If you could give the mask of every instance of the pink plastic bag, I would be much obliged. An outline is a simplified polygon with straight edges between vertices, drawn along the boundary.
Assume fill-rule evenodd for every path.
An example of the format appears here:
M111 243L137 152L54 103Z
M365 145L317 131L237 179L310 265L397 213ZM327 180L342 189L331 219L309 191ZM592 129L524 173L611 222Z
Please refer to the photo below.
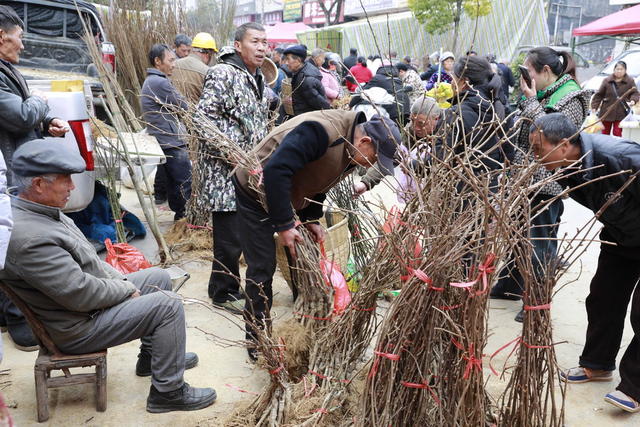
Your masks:
M346 281L337 263L334 262L327 259L323 244L321 244L321 253L322 257L320 261L320 266L323 277L327 285L332 286L334 293L334 304L333 315L340 315L347 308L351 301L350 292Z
M106 250L107 250L106 262L123 274L127 274L151 267L151 264L147 261L139 250L127 243L119 243L113 244L110 239L106 238L105 241Z

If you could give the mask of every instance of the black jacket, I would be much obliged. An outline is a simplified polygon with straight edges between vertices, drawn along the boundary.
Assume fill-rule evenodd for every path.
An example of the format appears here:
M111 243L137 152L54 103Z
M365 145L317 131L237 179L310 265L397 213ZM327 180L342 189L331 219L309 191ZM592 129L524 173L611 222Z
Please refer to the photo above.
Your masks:
M357 61L357 55L350 55L346 57L345 57L343 62L347 70L356 65Z
M293 74L292 81L292 99L295 116L308 112L325 109L329 109L330 105L325 94L324 86L322 84L322 76L318 68L312 63L307 61L299 71Z
M467 90L452 99L452 107L446 111L444 124L448 127L446 135L446 143L457 155L466 151L471 157L471 161L475 163L474 168L478 173L490 170L501 169L505 159L511 153L505 153L506 146L498 146L500 142L494 123L502 119L495 105L502 106L500 102L493 102L493 96L489 85L478 85L471 89ZM443 147L439 147L437 156L444 156Z
M403 91L403 84L400 78L399 78L397 69L393 66L380 66L373 77L364 87L365 90L375 87L379 87L385 89L389 94L394 95L397 103L396 105L385 106L385 108L389 114L390 118L395 121L409 114L410 108L409 96Z
M426 71L420 74L421 79L426 81L430 80L431 76L436 73L438 72L438 65L431 65Z
M501 73L502 85L502 90L504 95L508 100L509 94L509 88L515 86L515 79L511 70L509 66L498 62L497 66Z
M607 175L629 169L631 172L592 182L570 192L569 196L582 205L596 212L624 185L631 175L636 174L640 171L640 145L635 142L600 134L580 133L580 146L583 159L579 167L583 172L575 174L570 174L576 170L569 167L565 172L565 178L560 180L560 184L573 188L585 183ZM613 241L624 247L640 247L640 180L638 176L616 199L602 214L599 219L604 225L603 232L609 240Z

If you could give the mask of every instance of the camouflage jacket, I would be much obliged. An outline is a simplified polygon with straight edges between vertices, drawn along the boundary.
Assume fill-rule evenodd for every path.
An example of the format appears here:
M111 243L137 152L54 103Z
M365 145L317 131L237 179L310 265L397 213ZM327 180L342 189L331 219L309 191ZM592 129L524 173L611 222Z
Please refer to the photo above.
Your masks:
M222 47L219 56L219 63L210 69L205 78L203 92L197 107L199 111L208 117L225 135L248 152L268 134L268 103L264 81L260 69L254 77L247 70L242 60L233 47ZM220 212L236 211L235 189L231 180L233 167L219 158L214 135L202 135L196 160L201 173L199 189L195 202L197 206L205 211Z

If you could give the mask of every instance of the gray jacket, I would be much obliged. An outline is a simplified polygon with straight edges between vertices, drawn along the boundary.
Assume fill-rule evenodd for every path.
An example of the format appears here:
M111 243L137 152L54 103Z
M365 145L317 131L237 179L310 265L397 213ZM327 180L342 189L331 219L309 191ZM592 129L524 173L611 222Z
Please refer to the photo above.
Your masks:
M9 171L11 171L11 162L14 151L22 144L31 140L39 138L46 134L50 121L54 118L48 116L49 108L45 101L41 98L36 96L31 96L26 82L20 73L8 62L0 60L0 149L3 155ZM11 185L11 173L6 177Z
M2 154L0 151L0 271L4 266L4 262L13 224L10 200L8 193L7 195L6 169L6 165Z
M180 122L175 112L171 107L176 107L187 110L189 108L187 103L164 73L154 68L147 68L147 77L144 82L141 92L141 103L143 115L143 120L147 125L147 130L149 134L155 136L160 144L163 148L182 147L186 145L186 131Z
M31 308L57 344L61 345L78 338L92 329L95 315L99 310L119 304L136 291L136 287L121 274L100 259L94 248L70 219L57 208L42 205L11 196L14 225L7 253L4 270L0 271L0 279L10 286Z
M594 212L598 212L611 198L616 197L609 206L597 218L604 224L605 240L613 241L623 247L632 248L640 248L640 223L638 219L640 215L640 184L637 179L619 194L615 194L633 176L640 173L640 145L634 141L626 140L607 135L580 133L580 149L582 158L578 167L583 171L578 173L575 168L567 168L560 183L571 188L570 197ZM603 177L623 171L626 173L602 179Z

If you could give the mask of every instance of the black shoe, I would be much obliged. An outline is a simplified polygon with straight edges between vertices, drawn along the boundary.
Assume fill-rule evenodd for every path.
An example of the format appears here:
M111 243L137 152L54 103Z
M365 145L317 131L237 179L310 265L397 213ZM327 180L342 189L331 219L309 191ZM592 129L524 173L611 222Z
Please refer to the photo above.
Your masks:
M0 311L0 331L3 332L7 332L8 329L7 326L6 318L3 312Z
M247 348L248 357L252 363L256 363L258 359L259 355L259 353L257 349L255 348Z
M524 309L522 309L516 316L514 319L516 322L523 323L524 317Z
M162 413L174 411L188 411L206 408L215 402L217 396L215 390L211 388L195 388L190 386L185 382L182 387L176 390L168 392L159 392L152 384L147 400L147 411L151 413Z
M141 351L138 356L138 360L136 364L136 375L142 377L152 376L151 365L151 354L145 351ZM199 360L197 354L188 351L185 355L185 369L190 369L196 366Z
M8 325L8 331L10 336L14 343L14 346L18 349L27 352L35 351L39 349L39 345L37 340L33 334L29 325L25 322L21 323Z

